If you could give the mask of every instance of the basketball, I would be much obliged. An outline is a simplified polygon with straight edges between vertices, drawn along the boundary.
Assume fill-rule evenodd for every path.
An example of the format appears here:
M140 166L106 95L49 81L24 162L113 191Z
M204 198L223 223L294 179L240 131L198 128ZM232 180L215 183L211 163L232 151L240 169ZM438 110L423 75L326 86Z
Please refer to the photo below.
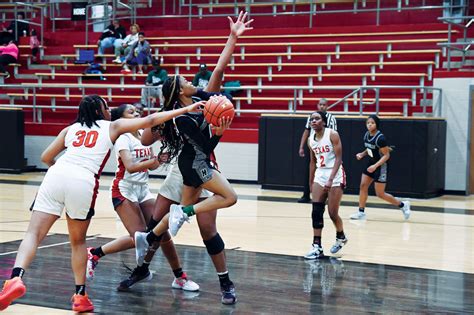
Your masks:
M212 96L206 103L203 110L204 116L207 122L215 126L219 126L220 124L219 120L222 118L228 118L233 119L235 114L234 106L228 98L224 96Z

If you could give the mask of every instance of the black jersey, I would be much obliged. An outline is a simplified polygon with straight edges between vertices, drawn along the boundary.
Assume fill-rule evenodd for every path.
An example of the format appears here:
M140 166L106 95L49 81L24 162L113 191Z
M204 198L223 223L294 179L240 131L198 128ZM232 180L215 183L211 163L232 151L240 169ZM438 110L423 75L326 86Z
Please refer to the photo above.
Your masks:
M175 122L179 133L183 139L183 147L179 158L197 159L209 159L212 152L219 142L220 136L212 135L212 133L209 125L205 119L202 113L188 113L183 115L182 115L175 118ZM196 102L203 100L209 100L210 97L214 95L219 95L222 93L214 93L206 92L200 89L197 92L193 97L193 101ZM232 99L229 95L225 94L224 95L232 101Z
M379 153L380 148L388 147L387 146L387 142L385 136L380 132L382 131L377 131L375 135L371 136L369 132L367 131L364 136L364 145L367 149L367 153L373 163L375 163L380 160L381 156L380 151Z

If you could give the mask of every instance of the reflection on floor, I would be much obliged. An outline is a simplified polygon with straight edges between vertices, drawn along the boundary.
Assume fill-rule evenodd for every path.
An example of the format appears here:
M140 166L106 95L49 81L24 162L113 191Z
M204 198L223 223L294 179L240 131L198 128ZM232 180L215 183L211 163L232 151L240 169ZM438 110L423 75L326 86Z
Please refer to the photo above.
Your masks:
M299 257L234 250L228 250L227 255L230 274L236 285L239 302L234 306L221 305L218 280L205 248L190 246L177 246L183 266L189 276L201 286L200 293L189 293L173 290L171 286L173 275L161 252L152 263L151 269L155 271L152 281L136 285L131 292L117 292L116 285L129 274L123 264L133 267L135 258L133 250L104 257L98 265L94 282L88 284L88 292L94 303L97 312L110 314L145 313L163 314L176 313L218 314L247 313L300 314L332 313L351 314L371 312L463 313L474 312L474 275L461 273L345 261L335 258L328 258L317 261L306 261ZM70 297L74 289L70 266L70 255L67 235L55 234L47 237L42 245L51 245L39 250L37 257L24 277L28 292L18 303L62 309L70 309ZM7 279L16 253L1 254L18 250L19 241L0 243L0 278ZM102 245L110 239L98 238L88 242L93 246Z

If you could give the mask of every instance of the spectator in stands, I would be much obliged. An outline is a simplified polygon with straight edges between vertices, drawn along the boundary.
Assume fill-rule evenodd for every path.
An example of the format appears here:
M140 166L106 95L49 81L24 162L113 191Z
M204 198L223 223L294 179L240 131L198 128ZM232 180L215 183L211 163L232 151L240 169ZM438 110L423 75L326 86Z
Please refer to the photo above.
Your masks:
M139 69L138 74L143 74L143 66L150 64L152 60L151 49L150 44L146 41L144 32L140 32L138 36L138 41L131 45L128 55L126 57L126 62L123 67L123 71L127 72L131 72L128 65L136 66L137 64Z
M206 88L208 84L212 74L212 72L207 69L207 65L205 64L200 64L199 67L199 71L195 76L192 82L193 85L198 88L202 88L202 89Z
M162 86L164 82L168 77L168 74L166 70L162 68L160 63L160 59L153 59L153 70L149 72L145 84L147 86L151 86L148 88L143 88L141 95L141 104L149 104L149 98L152 97L156 98L159 102L160 107L163 103Z
M327 125L326 127L337 131L337 123L335 118L331 113L327 113L328 103L325 98L321 98L316 109L326 114L327 120ZM310 137L311 128L310 121L311 115L310 115L305 126L305 129L302 135L300 143L299 152L299 156L302 157L308 156L305 154L305 150L308 148L307 144L309 135ZM310 178L309 167L305 167L305 183L303 195L298 201L298 203L306 203L311 201L310 194L310 184L308 179ZM310 162L308 159L308 165Z
M99 49L98 52L99 56L104 54L104 49L108 48L115 47L115 49L122 47L123 42L122 40L126 38L126 31L124 27L120 25L119 20L114 20L112 24L107 27L103 32L98 42Z
M15 41L11 41L7 44L3 44L5 45L0 46L0 74L4 75L6 80L10 77L10 73L5 69L5 66L12 64L17 62L18 58L19 51L18 48L14 42Z
M18 40L19 37L22 36L26 37L29 33L29 25L25 20L24 22L25 17L25 13L19 12L17 14L17 19L12 21L11 21L10 25L3 31L7 31L15 35L15 39Z
M37 56L39 51L40 43L39 38L38 40L37 34L35 29L32 29L30 33L30 45L32 56L32 61L33 63L37 63Z
M114 40L115 54L116 59L112 61L115 63L122 63L121 57L122 53L125 57L126 56L130 53L131 48L138 40L140 28L137 24L134 24L130 26L130 28L131 34L127 35L123 40L119 39Z

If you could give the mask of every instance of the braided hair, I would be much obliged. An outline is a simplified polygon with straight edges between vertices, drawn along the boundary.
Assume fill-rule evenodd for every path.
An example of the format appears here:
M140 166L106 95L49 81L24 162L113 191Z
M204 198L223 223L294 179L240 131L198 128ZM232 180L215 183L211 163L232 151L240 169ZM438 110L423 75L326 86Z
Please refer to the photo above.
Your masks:
M84 124L90 128L94 125L99 127L96 121L105 119L102 110L101 106L106 106L106 103L104 99L98 95L94 94L95 95L89 95L84 97L81 101L79 105L78 115L74 123L79 123L83 126Z
M174 124L174 120L169 120L164 123L151 129L155 132L158 131L162 140L162 145L160 149L160 154L165 152L169 154L168 162L178 155L182 147L182 140ZM169 111L181 107L179 103L180 87L180 75L175 75L167 78L162 87L162 91L164 99L164 104L160 111Z

